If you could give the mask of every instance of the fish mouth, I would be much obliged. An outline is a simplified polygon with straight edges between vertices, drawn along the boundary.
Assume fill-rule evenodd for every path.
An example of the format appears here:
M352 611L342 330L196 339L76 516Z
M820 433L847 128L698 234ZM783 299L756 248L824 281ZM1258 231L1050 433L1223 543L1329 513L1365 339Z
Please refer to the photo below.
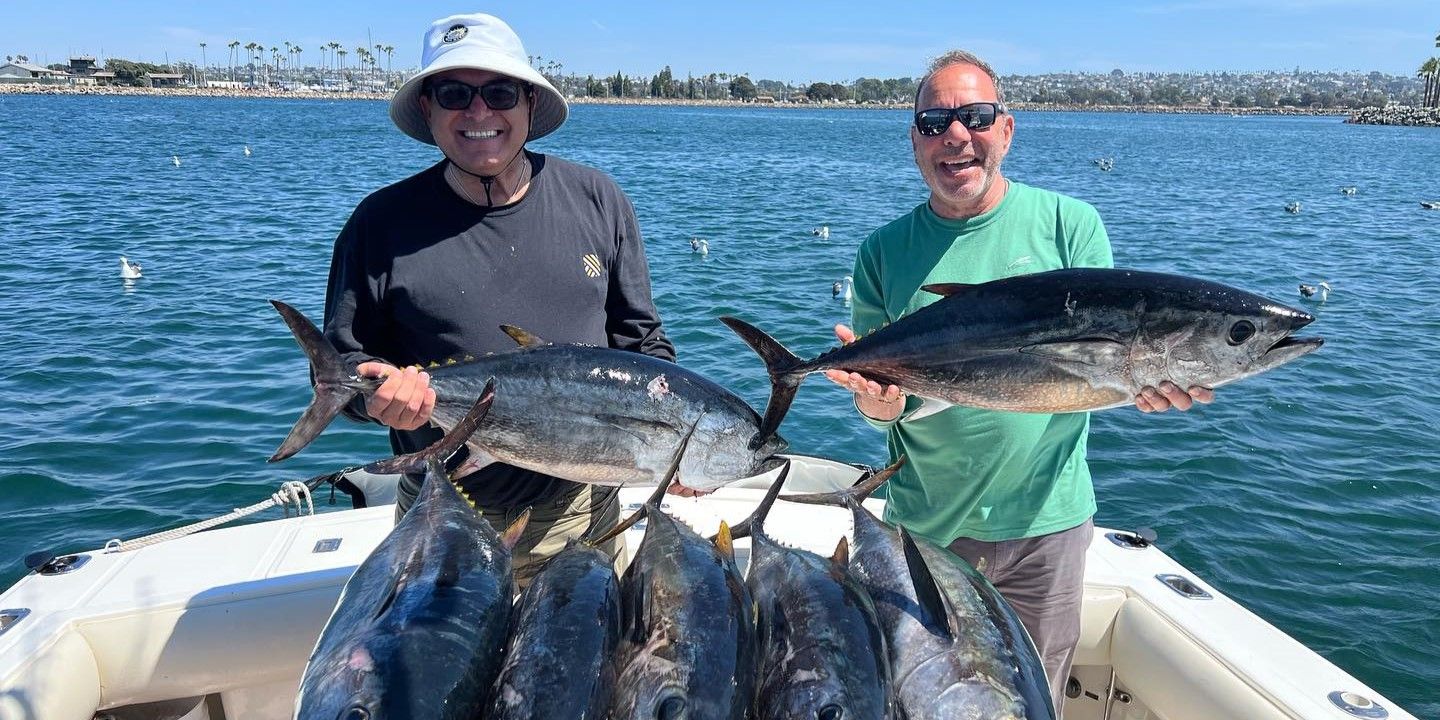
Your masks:
M1275 343L1266 351L1263 357L1269 367L1273 367L1293 360L1321 348L1324 342L1323 337L1302 337L1286 336Z

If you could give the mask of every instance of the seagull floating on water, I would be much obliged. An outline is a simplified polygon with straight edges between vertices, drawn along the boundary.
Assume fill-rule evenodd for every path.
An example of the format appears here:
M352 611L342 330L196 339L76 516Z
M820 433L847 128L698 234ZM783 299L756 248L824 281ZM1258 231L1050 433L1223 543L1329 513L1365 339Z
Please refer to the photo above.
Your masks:
M708 241L704 239L696 237L691 237L690 242L692 252L703 255L708 255Z
M830 233L828 226L820 226L812 229L811 235L823 238L829 238Z
M1355 186L1347 186L1339 188L1342 195L1351 196L1356 195L1359 189Z
M1289 203L1285 205L1285 210L1292 214L1298 214L1301 210L1302 205L1298 201L1294 201Z
M243 152L244 156L248 157L252 155L252 152L248 145L244 145Z
M120 256L120 278L127 280L133 280L141 277L142 266L138 263L134 263L127 260L126 256Z
M853 276L847 275L840 280L835 281L832 285L832 298L842 299L848 303L852 298Z
M1312 298L1318 293L1320 297L1319 301L1323 303L1327 301L1331 287L1326 281L1322 281L1317 285L1299 284L1299 291L1302 296L1306 298Z
M1420 201L1421 208L1435 210L1440 210L1440 201Z

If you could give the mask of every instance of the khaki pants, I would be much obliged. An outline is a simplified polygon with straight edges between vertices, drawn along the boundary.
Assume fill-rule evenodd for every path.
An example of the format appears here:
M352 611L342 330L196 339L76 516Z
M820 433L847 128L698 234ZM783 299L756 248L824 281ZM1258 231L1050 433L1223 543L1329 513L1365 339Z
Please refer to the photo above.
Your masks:
M600 534L617 525L619 517L618 503L611 497L619 490L586 484L576 494L564 496L547 505L540 505L530 508L530 517L519 541L511 551L517 594L525 589L548 560L565 548L569 540L578 540L594 526ZM483 512L484 516L498 532L502 533L522 515L524 508L501 512ZM614 559L617 572L625 565L626 548L623 534L598 547Z
M1057 717L1061 717L1064 694L1080 633L1084 573L1086 554L1093 536L1093 519L1077 527L1038 537L996 542L959 538L948 548L978 569L1010 603L1033 640L1046 672Z

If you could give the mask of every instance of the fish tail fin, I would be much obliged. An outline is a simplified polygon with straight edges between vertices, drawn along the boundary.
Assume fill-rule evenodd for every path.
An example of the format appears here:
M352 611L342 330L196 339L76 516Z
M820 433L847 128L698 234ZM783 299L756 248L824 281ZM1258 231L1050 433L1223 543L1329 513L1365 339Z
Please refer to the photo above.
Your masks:
M296 309L280 301L270 300L289 327L297 342L310 361L314 384L314 397L281 445L269 459L270 463L281 460L296 454L313 440L353 398L368 386L356 381L340 355L312 322Z
M811 370L807 367L806 362L765 332L735 317L723 316L719 319L731 329L758 354L764 363L771 380L771 394L761 423L760 431L752 443L756 448L777 431L792 402L800 384Z
M862 502L897 473L907 460L903 454L893 465L877 471L871 471L864 475L853 485L846 489L832 492L785 495L779 498L783 500L805 504L849 507Z

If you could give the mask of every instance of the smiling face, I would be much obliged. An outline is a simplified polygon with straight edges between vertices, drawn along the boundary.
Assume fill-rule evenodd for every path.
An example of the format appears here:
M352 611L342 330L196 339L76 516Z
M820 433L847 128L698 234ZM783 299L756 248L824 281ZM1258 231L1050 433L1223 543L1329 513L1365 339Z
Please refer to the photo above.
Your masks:
M1005 194L1006 184L1002 181L1001 164L1009 149L1014 129L1014 118L1007 113L998 116L992 126L983 130L968 130L961 122L952 122L944 132L932 137L920 135L912 124L910 132L916 163L931 193L930 206L939 216L955 219L974 217L996 207ZM949 65L931 75L917 99L916 111L934 108L952 108L976 102L998 102L998 91L988 74L974 64Z
M523 92L517 106L508 110L492 110L477 93L468 108L461 110L447 110L439 106L427 91L420 96L421 107L436 144L450 161L476 175L495 176L507 167L523 148L530 130L530 115L534 98ZM438 73L430 79L431 83L453 79L477 87L507 77L490 71L467 69L458 69Z

